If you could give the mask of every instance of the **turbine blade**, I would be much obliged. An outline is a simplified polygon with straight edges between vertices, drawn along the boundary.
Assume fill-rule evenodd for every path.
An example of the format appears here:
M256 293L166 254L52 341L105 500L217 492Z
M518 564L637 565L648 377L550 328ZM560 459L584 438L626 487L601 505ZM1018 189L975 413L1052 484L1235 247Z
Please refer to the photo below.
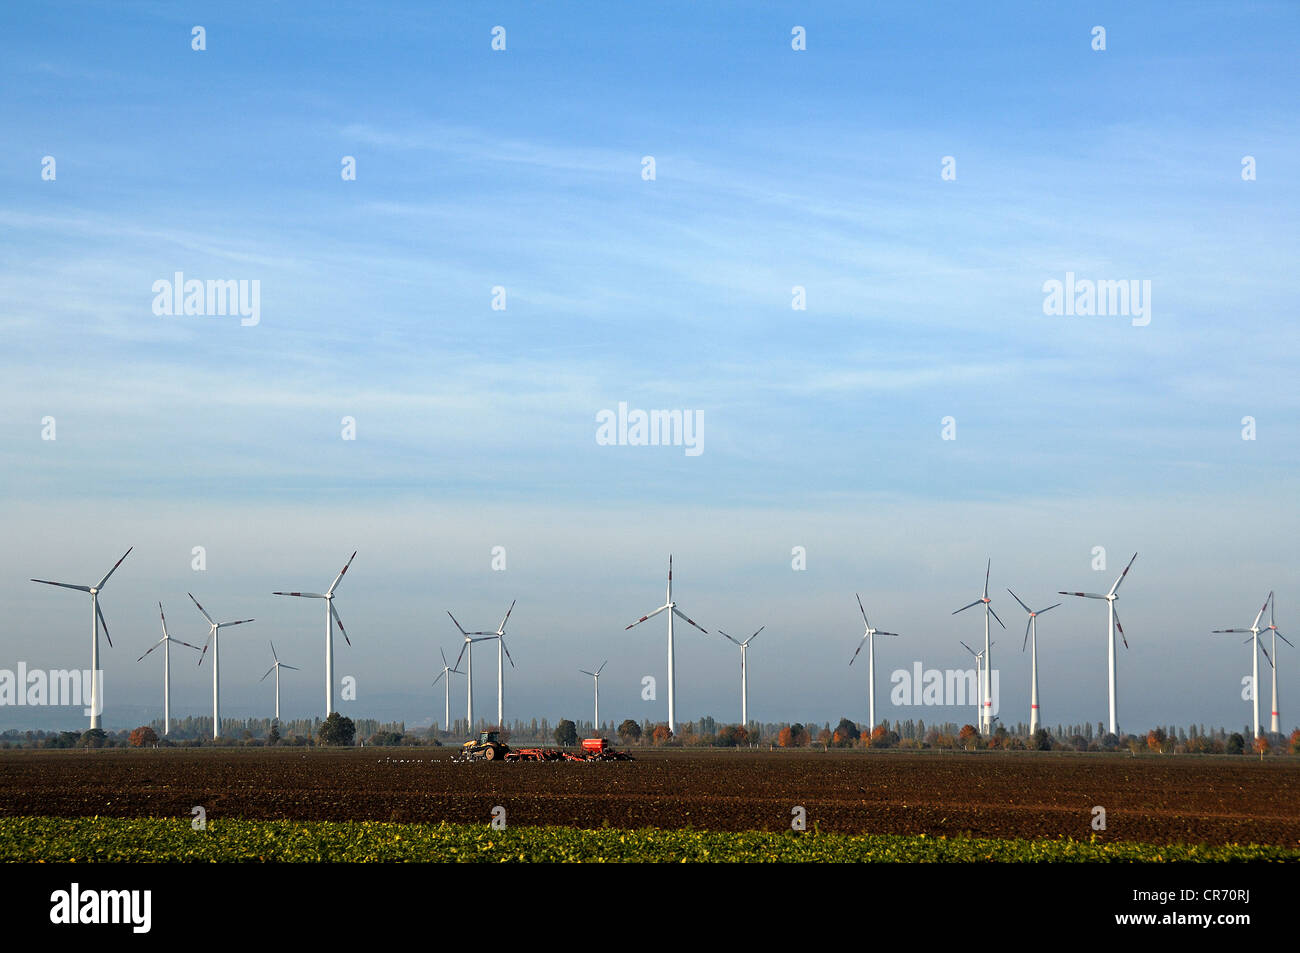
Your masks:
M1116 627L1120 634L1125 647L1127 650L1129 647L1117 612L1112 608L1114 615L1115 623Z
M516 667L510 654L507 646L503 638L499 636L501 646L505 653L506 657L510 662L512 669Z
M1233 629L1217 630L1212 630L1212 634L1239 634L1252 632L1248 629L1241 629L1231 628Z
M604 667L608 664L608 660L604 660L595 674L597 676L602 672Z
M675 607L673 607L673 613L702 632L708 635L708 631L699 625Z
M765 625L764 625L747 639L744 644L748 644L754 640L758 635L762 631L765 629Z
M871 628L867 617L861 600L859 595L855 593L864 622L867 628Z
M69 584L40 579L31 579L30 581L81 591L89 593L92 587Z
M585 670L578 670L582 673L592 677L595 677L595 673Z
M102 607L96 599L95 607L99 622L110 647L112 647L112 643L108 628L102 611Z
M326 598L323 594L307 592L293 591L277 591L272 593L273 595L315 598Z
M447 674L447 669L444 669L444 671L439 673L439 674L431 684L431 686L436 686L441 679Z
M878 631L874 634L879 635L894 637L902 637L897 633L882 631Z
M1137 556L1136 551L1129 563L1117 579L1107 595L1114 595L1123 581Z
M168 640L165 637L157 642L140 657L137 660L137 662L141 661L150 654L158 647Z
M275 670L276 666L274 664L264 675L259 681L259 682L263 681Z
M664 605L648 614L635 621L635 622L625 627L625 631L630 629L637 625L650 619L669 608L669 605Z
M862 647L867 642L866 636L863 636L860 640L856 649L850 661L849 665L851 666L856 659Z
M1044 609L1038 610L1038 614L1040 615L1052 609L1060 606L1062 604L1058 603L1050 606Z
M197 663L197 667L201 667L203 661L206 655L207 648L211 641L211 634L209 640L205 641L204 645L201 650L201 654L199 662Z
M997 620L1000 626L1005 629L1005 625L999 617L998 617L996 612L992 609L991 605L988 605L988 611L992 614L993 618Z
M340 617L331 600L329 603L329 610L335 622L338 626L345 639L345 641L350 648L350 641Z
M299 670L299 668L294 666L289 665L284 663L280 663L279 667L286 669L295 670Z
M1274 634L1279 638L1280 638L1288 645L1294 648L1294 644L1292 643L1279 631L1274 630Z
M963 641L959 640L961 645L972 655L978 657L978 653Z
M201 605L196 600L191 593L187 593L198 609L205 618L210 624L215 625L216 623Z
M356 550L354 552L327 591L328 594L332 595L335 589L349 568L356 555Z
M955 611L951 614L955 615L972 607L981 604L983 600L977 600Z
M988 599L988 592L989 576L991 569L991 556L988 560L986 567L986 579L983 594L984 599Z
M462 658L463 657L467 647L470 644L468 639L462 642L461 653L457 656L457 660L452 669L458 669L459 663Z
M464 629L460 625L453 615L452 615L448 609L448 614L451 619L457 628L464 636L468 637L469 633L466 633Z
M1270 665L1270 667L1274 667L1273 662L1266 649L1261 642L1259 646L1260 650L1268 661Z
M1081 597L1095 599L1105 599L1108 598L1104 595L1092 593L1076 592L1058 591L1059 594L1071 595Z
M102 589L108 580L133 549L133 545L127 551L114 565L100 581L95 588L98 589Z
M200 647L184 641L175 639L170 639L169 637L169 641L178 644L197 650L200 650Z
M1264 612L1268 608L1269 600L1271 600L1273 594L1270 592L1268 597L1256 616L1254 621L1252 624L1252 629L1258 627L1258 623Z
M1032 610L1011 590L1008 588L1007 590L1026 611L1032 614Z
M1022 653L1027 646L1027 642L1033 620L1032 617L1027 621L1024 638L1022 645Z
M503 634L504 629L513 610L513 608L517 600L512 600L512 603L499 627L498 632Z
M161 602L159 602L160 616L163 638L165 640L169 637L165 621L165 616L163 612L163 607Z
M255 621L254 619L244 619L246 620L241 620L218 624L218 628L230 627Z
M717 631L726 638L732 642L737 645L741 645L741 643L719 628Z
M272 651L273 657L277 663L278 661L278 656L275 651L273 641L269 642Z

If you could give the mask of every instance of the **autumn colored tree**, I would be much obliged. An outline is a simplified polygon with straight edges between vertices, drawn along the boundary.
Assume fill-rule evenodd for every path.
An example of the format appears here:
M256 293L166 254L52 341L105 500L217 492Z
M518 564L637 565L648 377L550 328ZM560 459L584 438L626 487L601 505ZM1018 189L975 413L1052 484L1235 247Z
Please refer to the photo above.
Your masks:
M1164 752L1167 739L1166 731L1162 728L1158 727L1148 732L1147 739L1147 745L1150 750L1160 753Z
M662 745L667 743L672 737L672 733L666 724L659 724L654 727L652 735L653 744Z
M783 747L799 747L806 746L811 741L807 728L801 723L796 723L781 729L778 736L778 744Z
M131 746L136 747L154 746L158 740L156 732L149 726L141 726L131 731L128 739Z
M829 729L824 728L818 731L817 741L824 746L829 746L833 738L832 734Z
M857 725L846 718L842 718L832 735L831 743L838 747L848 747L859 737L860 731Z
M966 724L961 729L958 737L960 742L963 747L968 748L974 747L977 743L980 737L978 730L972 724Z
M631 745L636 743L640 740L642 733L641 725L632 719L627 719L618 726L617 733L625 745Z
M1271 748L1268 738L1264 735L1260 734L1254 740L1253 748L1256 753L1262 756L1270 752Z
M1300 754L1300 729L1296 729L1291 733L1289 740L1290 751L1294 754Z

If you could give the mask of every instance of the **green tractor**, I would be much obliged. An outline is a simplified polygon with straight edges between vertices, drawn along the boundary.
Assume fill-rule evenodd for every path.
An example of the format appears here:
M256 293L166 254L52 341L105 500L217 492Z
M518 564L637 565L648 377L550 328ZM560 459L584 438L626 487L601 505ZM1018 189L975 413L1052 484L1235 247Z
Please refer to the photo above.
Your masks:
M510 750L509 746L500 740L499 730L486 730L479 733L478 739L465 742L462 746L461 753L464 759L481 759L489 761L503 759Z

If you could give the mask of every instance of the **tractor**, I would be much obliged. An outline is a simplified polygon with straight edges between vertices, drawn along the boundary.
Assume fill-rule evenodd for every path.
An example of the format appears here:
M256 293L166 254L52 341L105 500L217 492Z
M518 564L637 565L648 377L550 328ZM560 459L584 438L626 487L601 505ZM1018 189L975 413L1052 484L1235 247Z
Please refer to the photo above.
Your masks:
M480 732L478 739L465 742L462 746L461 754L467 759L480 759L489 761L503 759L510 750L509 746L500 740L499 732L494 730Z

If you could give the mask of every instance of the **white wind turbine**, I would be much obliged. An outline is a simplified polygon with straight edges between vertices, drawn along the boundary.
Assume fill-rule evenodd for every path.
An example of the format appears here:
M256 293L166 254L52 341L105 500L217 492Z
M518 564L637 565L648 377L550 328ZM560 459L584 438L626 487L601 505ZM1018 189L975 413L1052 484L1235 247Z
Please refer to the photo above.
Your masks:
M875 672L874 639L876 635L899 637L897 633L881 631L871 627L866 615L860 597L855 594L864 620L865 631L849 664L853 664L864 643L868 644L869 698L869 718L870 724L868 734L876 728L874 688L875 690Z
M977 667L976 673L977 681L977 686L982 685L982 664L984 656L984 651L977 652L963 641L959 643L975 658ZM975 703L977 708L977 726L980 721L980 717L982 710L977 688Z
M742 727L748 729L747 702L748 693L747 688L747 647L766 626L763 626L742 643L720 629L719 633L741 648L741 679Z
M1005 626L992 608L988 592L989 578L991 567L991 557L986 566L986 579L982 597L951 613L955 615L974 606L983 604L985 609L984 620L985 647L983 653L983 674L979 688L982 704L978 726L982 734L990 731L992 727L991 670L991 644L989 638L989 619L990 613L1005 630Z
M707 634L708 630L704 629L678 609L672 598L672 556L670 555L668 572L667 593L665 604L625 627L625 631L669 609L668 622L667 665L668 671L668 731L675 733L675 670L673 624L673 616L676 615L694 627Z
M214 714L213 739L219 738L220 723L219 712L219 629L255 621L250 619L224 623L216 623L191 594L187 593L198 609L210 625L210 634L201 651L201 656L198 664L201 665L209 643L212 645L214 657L213 670L213 710Z
M497 712L498 716L497 723L498 727L504 730L503 702L504 692L503 652L510 662L512 669L515 665L504 642L504 630L515 604L513 599L511 605L496 632L489 635L498 642L498 703Z
M324 716L328 718L334 711L334 685L333 666L334 658L333 635L333 626L336 622L350 648L350 642L340 617L333 605L334 591L357 555L355 551L325 593L297 592L274 592L275 595L322 599L326 601L325 682L326 711Z
M270 645L273 656L274 662L273 666L266 672L260 681L263 681L274 672L275 678L275 719L278 723L280 719L280 669L299 670L297 667L289 665L280 661L276 653L272 642Z
M1117 628L1127 650L1127 642L1115 606L1117 591L1136 558L1136 552L1106 595L1091 593L1058 591L1060 593L1079 597L1105 600L1108 604L1108 689L1109 711L1109 734L1118 735L1117 709L1117 690L1115 633Z
M1276 639L1281 638L1288 645L1295 647L1287 638L1280 633L1275 621L1275 599L1270 592L1270 624L1267 628L1273 635L1272 683L1271 732L1275 734L1279 732L1279 705L1276 660L1278 656L1276 649Z
M445 731L450 731L450 707L449 696L450 674L462 674L455 668L447 665L447 661L444 653L440 648L440 652L443 662L443 670L431 684L435 687L439 680L446 678L444 683L445 707L444 723L443 727Z
M449 616L463 637L462 649L453 668L458 669L462 657L466 657L467 667L466 671L467 683L467 732L472 734L474 730L473 711L472 652L472 646L473 642L487 641L497 637L495 632L466 632L452 614L448 611Z
M1249 638L1244 641L1253 643L1252 652L1252 679L1253 737L1257 738L1260 734L1259 723L1258 655L1261 649L1275 671L1276 667L1259 641L1260 619L1274 596L1271 591L1256 616L1250 628L1242 629L1213 630L1213 634L1249 634ZM1276 694L1276 678L1274 674L1274 691ZM1276 709L1276 704L1272 707Z
M167 630L161 601L159 605L163 636L140 657L137 662L141 661L161 645L164 649L164 737L170 733L170 644L175 643L189 647L196 650L200 650L198 646L170 637Z
M83 586L40 579L31 579L31 581L89 593L91 597L91 610L92 626L90 706L90 729L100 728L100 714L102 710L102 701L100 697L101 679L100 673L98 633L101 625L110 648L112 645L107 626L98 602L98 595L109 579L134 547L130 547L124 554L95 586Z
M1031 665L1031 719L1029 732L1031 736L1037 731L1040 719L1038 685L1037 651L1036 646L1036 620L1038 615L1057 607L1062 604L1054 604L1044 609L1038 610L1031 610L1012 590L1007 590L1026 611L1029 615L1025 636L1025 643L1022 643L1022 652L1032 636Z
M586 670L578 670L582 673L593 677L595 693L595 701L594 730L598 735L600 731L599 708L599 684L598 680L603 669L607 663L607 659L594 673Z

